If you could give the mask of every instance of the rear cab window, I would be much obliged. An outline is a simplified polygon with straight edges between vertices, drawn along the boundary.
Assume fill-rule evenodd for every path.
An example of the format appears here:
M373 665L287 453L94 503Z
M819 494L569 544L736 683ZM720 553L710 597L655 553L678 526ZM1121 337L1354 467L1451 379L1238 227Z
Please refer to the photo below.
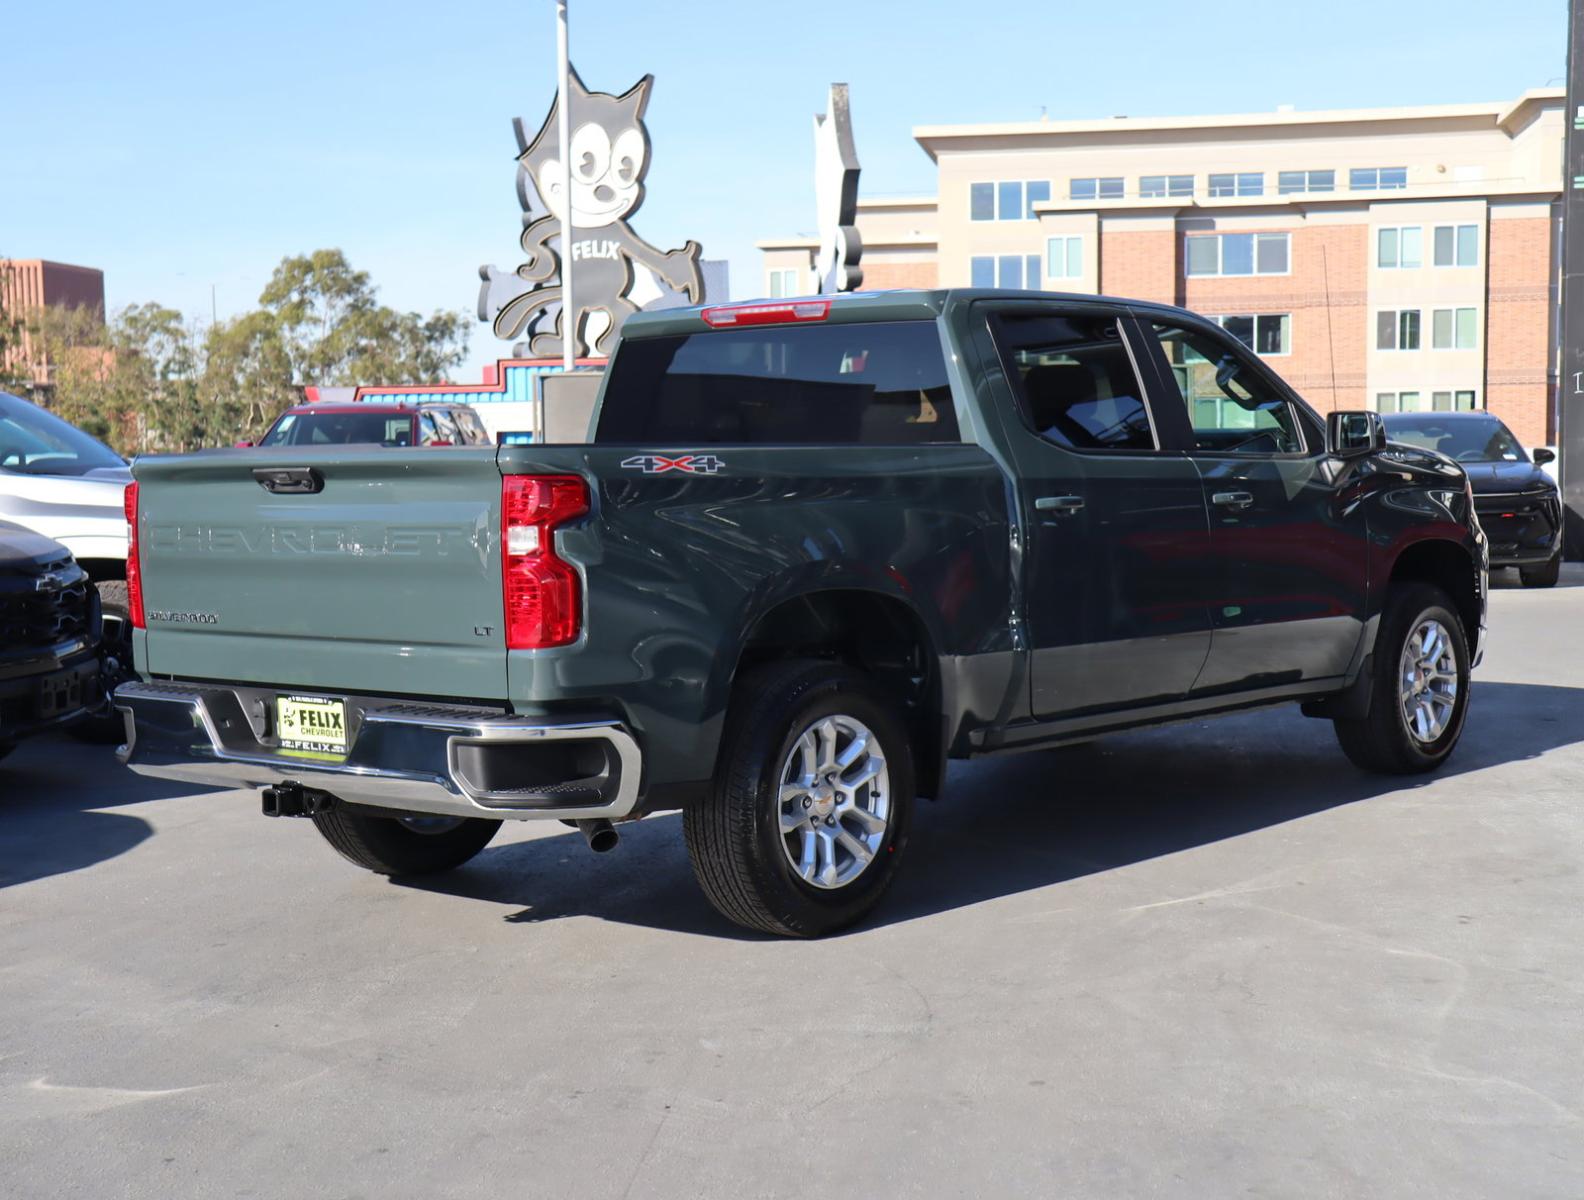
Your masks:
M289 445L376 444L387 446L406 446L411 442L411 417L407 414L372 412L320 412L288 413L283 415L260 443L263 447Z
M961 441L939 333L933 321L911 321L773 325L623 340L609 371L596 434L597 442L664 445L839 444L906 445Z

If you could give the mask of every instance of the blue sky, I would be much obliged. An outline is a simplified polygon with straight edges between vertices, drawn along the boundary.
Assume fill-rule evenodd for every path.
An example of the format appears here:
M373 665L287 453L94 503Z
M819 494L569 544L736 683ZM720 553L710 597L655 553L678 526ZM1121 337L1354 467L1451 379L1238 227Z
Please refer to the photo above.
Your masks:
M156 299L207 321L213 284L221 317L250 306L282 255L338 245L379 284L383 301L404 309L473 309L479 264L517 265L512 116L537 127L554 94L554 0L501 3L173 3L150 2L11 5L6 17L7 75L0 118L0 255L39 257L103 267L110 307ZM1321 5L1179 2L1078 5L1055 0L775 2L572 0L572 59L591 89L622 92L647 71L657 76L647 119L655 150L636 229L663 249L697 238L708 256L729 258L737 296L758 291L757 238L813 228L811 114L823 109L828 82L850 83L864 194L933 192L933 167L909 136L914 124L1053 118L1375 106L1498 99L1563 79L1567 6L1560 0L1329 0ZM508 347L476 326L464 378Z

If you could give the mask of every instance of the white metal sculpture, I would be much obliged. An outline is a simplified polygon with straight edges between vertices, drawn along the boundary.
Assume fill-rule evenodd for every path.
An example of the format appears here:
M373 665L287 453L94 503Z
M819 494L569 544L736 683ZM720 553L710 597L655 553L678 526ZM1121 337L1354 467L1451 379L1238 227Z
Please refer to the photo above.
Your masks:
M815 185L820 237L820 244L814 266L814 289L820 293L854 291L862 285L862 242L856 224L856 207L860 169L852 132L848 84L831 84L827 112L814 116L815 160Z

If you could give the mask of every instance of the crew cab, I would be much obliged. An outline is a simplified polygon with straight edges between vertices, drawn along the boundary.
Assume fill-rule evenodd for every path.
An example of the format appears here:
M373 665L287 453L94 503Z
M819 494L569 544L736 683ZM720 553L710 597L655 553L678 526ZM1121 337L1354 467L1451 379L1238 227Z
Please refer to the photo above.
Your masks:
M942 796L947 760L1045 748L1134 727L1288 702L1333 722L1343 751L1361 768L1396 773L1434 770L1454 749L1466 719L1485 615L1487 555L1464 470L1440 454L1387 443L1376 413L1318 414L1220 326L1178 308L1115 299L973 289L844 295L641 314L630 318L601 387L590 443L429 452L352 446L139 459L131 494L137 680L116 691L127 725L123 759L144 775L260 788L266 814L305 816L351 862L391 876L450 870L481 851L505 819L578 823L596 850L615 844L618 823L678 808L697 881L726 918L775 935L816 936L860 919L902 863L916 798Z

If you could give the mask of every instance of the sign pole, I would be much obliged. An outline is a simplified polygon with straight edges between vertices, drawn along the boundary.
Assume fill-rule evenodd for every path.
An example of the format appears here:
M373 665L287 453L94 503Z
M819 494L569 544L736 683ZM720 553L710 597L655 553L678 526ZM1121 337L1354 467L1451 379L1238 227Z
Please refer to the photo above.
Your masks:
M556 0L557 16L558 82L558 126L557 133L562 172L562 190L565 213L561 233L560 277L563 336L563 369L570 373L574 368L577 337L577 310L572 301L572 239L575 215L571 173L568 11L567 0Z
M1560 370L1557 439L1559 452L1566 533L1566 556L1573 560L1584 559L1584 0L1569 0L1567 120L1562 212L1561 345L1558 349Z

